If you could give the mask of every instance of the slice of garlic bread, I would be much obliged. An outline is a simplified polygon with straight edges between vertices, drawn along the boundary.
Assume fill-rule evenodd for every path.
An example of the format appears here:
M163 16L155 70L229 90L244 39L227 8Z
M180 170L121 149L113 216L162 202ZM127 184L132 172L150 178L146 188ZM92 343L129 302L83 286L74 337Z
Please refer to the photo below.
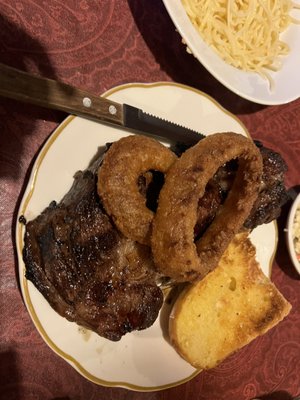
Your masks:
M176 301L170 317L169 330L171 342L182 357L196 368L205 369L213 368L231 354L266 332L277 324L289 313L291 306L285 299L270 280L263 273L255 258L256 251L249 239L247 233L241 233L235 237L224 254L217 268L207 275L204 279L185 288Z

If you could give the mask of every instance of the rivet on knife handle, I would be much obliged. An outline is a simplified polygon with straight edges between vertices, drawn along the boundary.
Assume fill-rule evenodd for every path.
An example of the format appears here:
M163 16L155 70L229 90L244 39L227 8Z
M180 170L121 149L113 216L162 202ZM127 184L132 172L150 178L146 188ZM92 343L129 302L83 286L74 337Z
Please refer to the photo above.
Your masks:
M122 114L122 105L94 95L61 82L50 79L39 77L2 64L0 64L0 95L2 96L48 108L57 109L69 113L86 117L99 119L108 122L112 122L116 124L123 125Z

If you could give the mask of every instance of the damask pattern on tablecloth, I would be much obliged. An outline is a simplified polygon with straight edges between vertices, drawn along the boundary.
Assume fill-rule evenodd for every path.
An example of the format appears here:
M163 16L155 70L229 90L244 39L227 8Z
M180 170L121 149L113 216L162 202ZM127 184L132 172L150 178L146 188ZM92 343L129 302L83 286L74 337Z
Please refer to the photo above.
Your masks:
M212 95L226 108L239 115L252 136L282 154L289 166L286 178L287 187L300 184L300 100L281 106L265 107L254 104L240 98L219 84L185 49L160 0L0 0L0 62L62 81L99 94L116 85L129 82L175 81L191 85ZM33 161L45 140L66 115L61 113L21 104L8 100L0 99L0 171L1 187L0 196L1 262L0 285L0 399L52 399L56 398L81 399L117 398L122 399L141 399L141 394L128 392L122 389L101 388L87 381L48 348L42 340L33 325L22 301L17 282L17 266L13 240L16 211ZM296 396L300 391L300 349L299 280L287 258L283 232L284 218L279 224L280 242L272 277L279 289L294 306L290 316L264 336L256 340L213 370L201 373L191 381L179 387L162 392L143 394L146 399L196 399L200 400L217 399L248 399L271 392L281 392L283 400L288 399L286 392Z

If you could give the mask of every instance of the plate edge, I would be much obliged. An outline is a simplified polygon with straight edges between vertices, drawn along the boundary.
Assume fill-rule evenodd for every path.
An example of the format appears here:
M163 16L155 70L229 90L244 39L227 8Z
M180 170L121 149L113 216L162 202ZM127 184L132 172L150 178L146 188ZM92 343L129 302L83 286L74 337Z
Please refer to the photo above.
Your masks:
M36 177L41 164L44 158L52 144L65 128L74 119L80 117L68 116L54 131L49 137L38 156L32 168L32 172L29 178L28 185L30 185L29 191L26 190L18 211L17 218L16 237L18 253L19 269L19 280L22 279L21 288L22 294L25 300L25 304L37 329L48 346L57 354L64 359L70 364L82 375L89 380L97 384L108 387L120 387L141 392L151 392L158 391L178 386L189 381L199 374L201 371L197 370L192 374L182 380L163 385L150 387L146 387L120 381L107 381L96 377L83 368L79 362L71 356L59 348L50 338L44 329L35 311L30 298L27 281L25 277L24 262L20 256L23 250L23 240L24 226L19 221L19 216L23 214L28 204L33 193ZM152 83L128 83L114 87L104 92L102 96L107 97L116 92L131 87L135 87L148 88L162 86L168 86L179 87L188 91L192 91L210 100L216 107L236 121L243 129L246 135L250 138L252 137L243 123L233 114L227 110L209 95L197 89L180 83L159 81ZM278 232L276 229L276 240L274 252L269 262L269 269L271 273L278 242ZM22 267L21 272L20 263Z

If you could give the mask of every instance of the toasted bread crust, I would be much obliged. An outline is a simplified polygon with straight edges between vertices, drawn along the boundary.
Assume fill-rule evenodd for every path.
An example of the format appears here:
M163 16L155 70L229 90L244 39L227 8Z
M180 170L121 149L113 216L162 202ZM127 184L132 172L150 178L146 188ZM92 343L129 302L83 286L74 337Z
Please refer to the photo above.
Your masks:
M196 368L205 369L213 368L231 354L244 346L276 325L289 313L291 306L281 294L272 282L263 273L255 258L255 249L248 237L247 233L242 233L235 237L224 254L217 268L199 282L187 286L177 299L171 315L169 328L170 338L172 343L180 355Z

